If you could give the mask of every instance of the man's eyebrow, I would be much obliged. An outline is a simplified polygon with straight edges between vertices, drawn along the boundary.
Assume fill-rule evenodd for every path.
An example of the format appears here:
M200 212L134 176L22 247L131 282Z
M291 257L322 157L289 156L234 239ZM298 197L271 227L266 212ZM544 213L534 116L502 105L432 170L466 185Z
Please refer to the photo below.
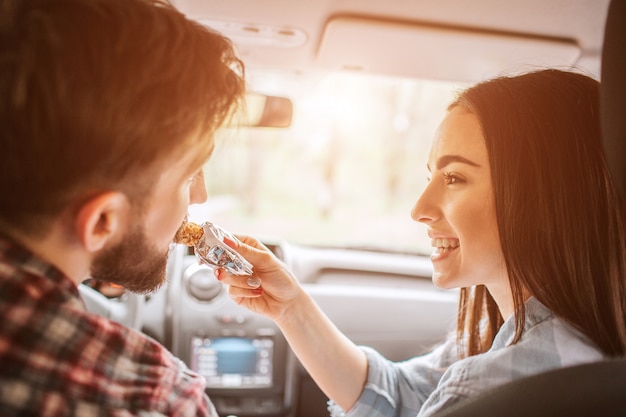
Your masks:
M463 163L475 167L480 167L480 165L462 156L458 155L444 155L437 160L436 167L439 170L443 168L451 163L456 162ZM427 166L430 171L430 165L427 165Z

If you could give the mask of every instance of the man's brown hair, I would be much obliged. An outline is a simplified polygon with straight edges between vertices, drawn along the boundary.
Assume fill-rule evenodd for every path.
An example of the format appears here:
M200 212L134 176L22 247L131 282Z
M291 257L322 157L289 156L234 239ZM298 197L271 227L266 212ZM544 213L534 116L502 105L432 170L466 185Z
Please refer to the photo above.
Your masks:
M164 2L145 0L0 0L0 188L0 227L17 229L31 234L46 227L49 220L70 204L105 190L120 190L129 194L148 193L144 185L138 185L136 178L167 157L194 149L200 161L207 159L213 147L212 134L222 123L244 92L243 65L236 56L228 39L190 20Z

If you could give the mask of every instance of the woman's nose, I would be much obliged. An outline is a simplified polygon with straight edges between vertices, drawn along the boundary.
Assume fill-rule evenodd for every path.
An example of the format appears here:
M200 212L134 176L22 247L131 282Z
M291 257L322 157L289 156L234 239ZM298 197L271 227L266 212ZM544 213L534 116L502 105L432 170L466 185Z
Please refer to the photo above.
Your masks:
M208 195L205 183L204 173L201 169L194 177L194 179L190 187L189 204L197 204L204 203L207 199Z
M428 224L436 220L439 215L439 210L435 200L435 193L431 183L429 183L424 190L415 203L411 211L411 218L415 221Z

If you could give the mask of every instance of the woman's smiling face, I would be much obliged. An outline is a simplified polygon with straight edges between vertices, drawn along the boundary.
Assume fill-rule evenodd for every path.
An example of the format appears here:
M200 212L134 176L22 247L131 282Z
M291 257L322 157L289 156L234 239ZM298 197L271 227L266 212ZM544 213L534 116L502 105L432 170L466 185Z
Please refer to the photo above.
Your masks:
M506 270L498 233L493 192L487 148L479 121L475 114L458 105L449 111L439 127L430 152L428 164L431 179L412 210L412 218L427 225L434 250L431 256L434 270L433 281L440 288L466 287L483 284L487 285L494 298L510 293Z

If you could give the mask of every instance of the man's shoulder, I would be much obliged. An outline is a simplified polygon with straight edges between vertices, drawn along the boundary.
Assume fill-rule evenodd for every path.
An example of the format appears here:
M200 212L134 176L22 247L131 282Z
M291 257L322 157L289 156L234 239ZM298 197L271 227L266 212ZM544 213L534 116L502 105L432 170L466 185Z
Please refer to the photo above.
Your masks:
M4 363L0 371L0 408L20 410L20 415L30 409L43 410L59 407L70 410L67 415L91 415L91 407L127 410L148 410L144 413L169 414L173 406L182 409L181 403L188 402L188 406L198 410L211 410L210 404L204 394L204 380L193 373L161 344L141 333L105 318L86 312L77 295L53 300L39 299L35 297L11 302L4 300L3 311L7 313L0 329L0 362ZM202 412L190 411L179 415L206 415Z

